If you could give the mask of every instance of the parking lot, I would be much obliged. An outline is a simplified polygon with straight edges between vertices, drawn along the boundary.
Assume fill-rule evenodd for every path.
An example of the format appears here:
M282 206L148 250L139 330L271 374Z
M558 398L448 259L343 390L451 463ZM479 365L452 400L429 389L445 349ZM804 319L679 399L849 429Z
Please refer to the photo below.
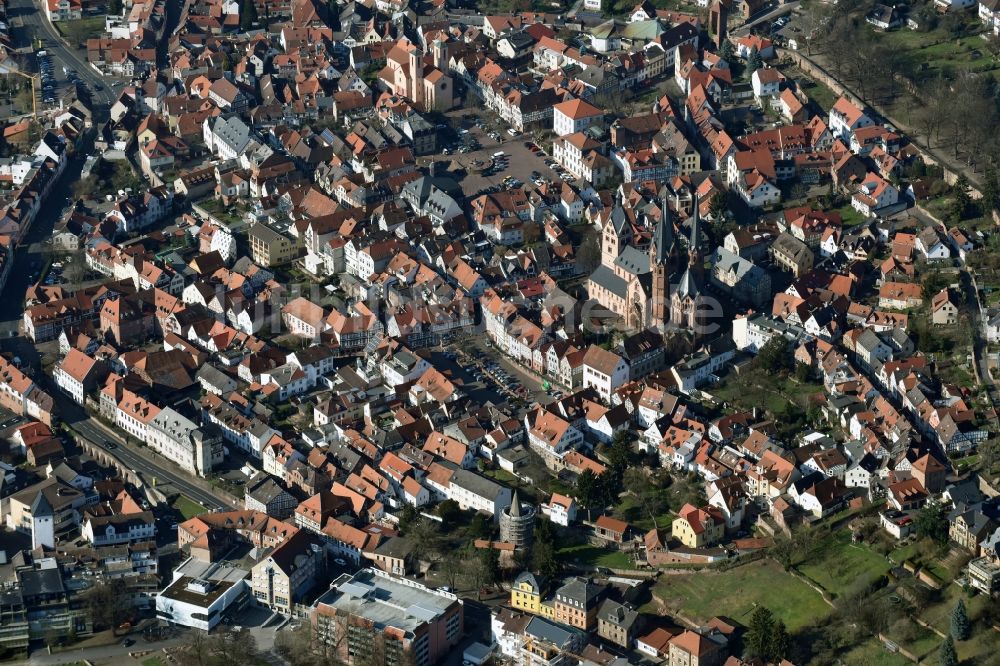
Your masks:
M461 342L461 348L458 352L460 364L465 364L470 374L483 376L485 381L497 385L498 389L510 397L516 406L529 408L534 404L546 404L563 396L556 387L550 387L548 391L543 388L543 380L539 379L508 359L484 336L475 336Z
M39 50L37 56L37 61L41 86L39 93L41 101L46 104L54 104L56 100L56 94L55 90L58 82L52 59L46 50Z
M441 153L462 165L466 173L462 181L463 190L474 196L491 188L495 191L511 186L504 182L504 178L516 178L523 184L529 183L532 172L537 172L538 176L553 182L561 182L559 174L544 162L550 159L544 146L535 145L528 134L509 135L506 131L491 131L481 121L479 126L471 118L471 114L464 114L457 140L445 146ZM496 168L477 173L473 165L477 162L488 164L494 161L494 155L502 151L505 157L497 163Z

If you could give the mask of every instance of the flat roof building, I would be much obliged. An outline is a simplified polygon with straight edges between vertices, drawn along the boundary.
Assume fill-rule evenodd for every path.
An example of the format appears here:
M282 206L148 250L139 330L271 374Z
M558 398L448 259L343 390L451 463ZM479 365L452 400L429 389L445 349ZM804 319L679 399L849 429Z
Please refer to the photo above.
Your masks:
M462 601L452 594L432 589L408 579L392 576L376 569L365 569L353 574L343 574L335 580L330 589L316 601L310 616L318 637L329 645L336 646L338 657L347 663L379 663L389 665L407 663L423 666L440 662L460 641L464 632L464 609Z
M241 609L250 599L249 572L239 568L189 558L173 571L173 580L156 598L157 617L170 623L209 631L217 625L230 608Z

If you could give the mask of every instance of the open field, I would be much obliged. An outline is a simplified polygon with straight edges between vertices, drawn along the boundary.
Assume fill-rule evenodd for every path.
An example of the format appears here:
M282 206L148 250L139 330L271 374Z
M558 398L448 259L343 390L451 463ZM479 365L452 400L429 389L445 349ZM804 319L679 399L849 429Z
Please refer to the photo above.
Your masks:
M594 566L600 566L618 569L630 569L635 567L634 563L628 555L620 551L602 548L588 544L579 544L560 548L557 552L557 557L565 561Z
M704 571L688 574L666 576L656 587L654 595L666 603L670 611L678 611L694 621L704 622L716 615L725 615L745 624L757 605L766 606L793 632L822 620L832 610L820 594L805 583L788 573L772 560L762 560L717 573Z
M187 520L206 512L205 507L183 496L178 496L174 501L171 506L180 512L184 519Z
M800 383L791 378L757 372L747 368L741 375L730 373L723 382L706 390L718 400L727 403L738 409L747 409L755 407L763 407L769 410L772 414L779 415L787 411L789 403L794 403L802 409L808 409L810 397L823 390L822 384L810 382Z
M71 45L75 45L82 42L86 42L87 39L100 37L104 31L105 25L105 17L103 16L85 17L77 20L67 21L58 21L53 24L56 28Z
M850 531L841 528L820 540L805 561L796 567L800 572L829 592L840 596L850 589L866 585L888 572L892 565L884 556L880 555L864 545L851 543Z
M979 35L982 28L978 21L974 20L967 21L965 32L962 37L956 37L942 26L930 31L918 31L903 29L876 34L876 38L891 44L894 50L903 54L903 58L913 69L918 78L927 79L941 75L949 79L959 70L968 69L979 71L990 71L1000 66L988 51L987 44Z

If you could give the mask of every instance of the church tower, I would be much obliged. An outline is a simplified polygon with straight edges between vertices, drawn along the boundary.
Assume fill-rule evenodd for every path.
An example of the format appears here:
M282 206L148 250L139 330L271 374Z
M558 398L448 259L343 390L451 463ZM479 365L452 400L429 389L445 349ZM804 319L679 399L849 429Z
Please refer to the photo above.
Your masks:
M409 96L411 100L418 108L422 108L423 100L423 51L419 48L414 48L409 54Z
M688 245L688 264L671 299L671 321L674 325L684 328L695 330L699 323L699 308L703 301L702 288L703 284L704 260L701 252L700 243L701 232L700 227L700 215L696 201L691 219L690 235Z
M448 52L446 44L439 38L436 38L432 44L432 53L435 67L444 73L448 72Z
M609 267L613 266L615 261L631 240L631 229L622 202L620 192L615 197L615 203L605 224L602 236L602 264Z
M651 286L652 312L653 325L663 326L670 321L670 278L676 259L676 247L672 220L667 203L667 190L664 186L660 204L661 210L660 219L655 229L650 247Z
M688 270L695 270L699 279L703 278L704 268L704 260L701 249L700 211L696 194L692 204L692 218L688 248Z

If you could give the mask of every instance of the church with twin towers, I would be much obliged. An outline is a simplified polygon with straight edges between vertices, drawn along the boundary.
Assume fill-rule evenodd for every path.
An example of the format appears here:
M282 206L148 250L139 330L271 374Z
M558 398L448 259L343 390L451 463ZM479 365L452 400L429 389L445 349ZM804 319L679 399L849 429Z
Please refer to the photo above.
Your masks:
M673 328L696 330L703 324L705 297L704 256L702 252L701 223L697 202L693 208L683 242L668 205L668 190L664 187L656 206L647 207L643 213L624 206L619 193L611 209L601 219L601 263L587 280L588 296L621 317L629 328L638 329L653 327L662 330Z

